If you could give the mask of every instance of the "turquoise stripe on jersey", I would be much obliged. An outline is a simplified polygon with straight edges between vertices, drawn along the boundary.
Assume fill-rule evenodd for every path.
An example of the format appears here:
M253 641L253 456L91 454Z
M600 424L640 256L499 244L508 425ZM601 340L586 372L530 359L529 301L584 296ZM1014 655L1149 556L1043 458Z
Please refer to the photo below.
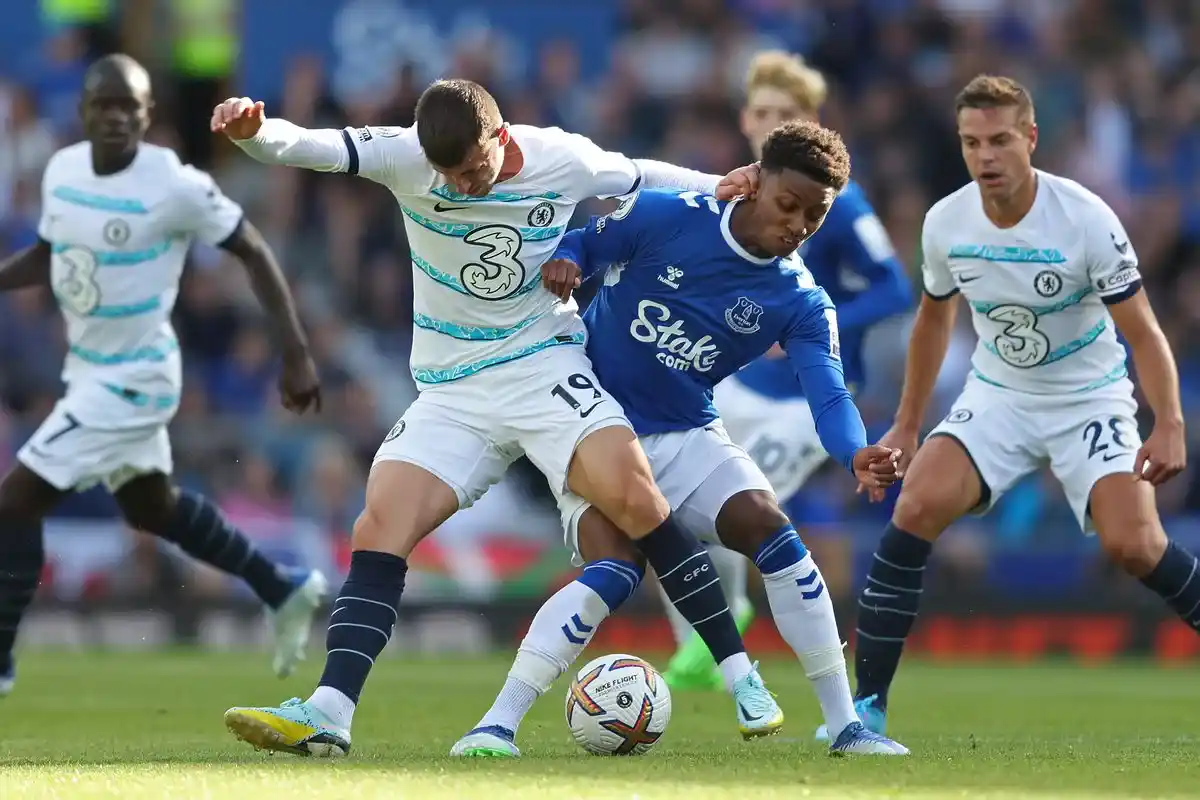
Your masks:
M1036 315L1041 316L1059 312L1078 304L1085 298L1093 293L1093 288L1089 286L1081 289L1056 303L1044 306L1023 306ZM971 301L970 305L975 312L986 314L998 307L1012 304Z
M454 291L467 296L472 296L457 278L440 270L410 250L410 258L414 266L433 280ZM509 297L519 297L532 291L540 285L540 273L535 273L533 280Z
M68 349L69 354L89 363L100 366L111 366L141 362L162 362L178 350L178 341L172 341L163 347L146 346L132 350L107 354L75 345L71 345Z
M1055 248L1042 248L1012 247L989 245L960 244L951 247L947 256L951 259L975 259L994 262L1025 263L1064 263L1067 259Z
M445 370L432 370L420 368L413 368L412 373L415 380L425 384L438 384L452 382L478 373L488 368L521 359L551 347L566 345L583 345L586 337L581 331L567 336L561 336L539 341L505 354L492 357Z
M156 296L136 303L127 304L101 305L94 308L86 316L104 318L122 318L136 316L158 310L162 305L161 297Z
M1071 394L1092 391L1112 384L1129 376L1126 364L1122 363L1105 376L1089 383L1082 387L1070 391ZM977 369L972 368L972 373L975 378L987 384L1008 390L1030 394L1029 391L1013 388L985 376Z
M174 394L151 395L135 390L104 382L103 387L111 393L139 408L152 407L158 410L166 410L177 406L180 400L180 395Z
M66 186L58 186L51 192L54 197L65 202L92 209L116 213L141 214L147 214L148 210L141 200L114 197L86 192Z
M530 200L554 200L562 198L561 194L551 191L531 195L503 192L490 192L485 196L473 196L459 193L445 186L432 188L431 193L446 200L463 203L495 202L508 203Z
M52 245L52 252L56 254L73 249L87 249L94 257L98 266L118 267L127 266L132 266L154 260L168 252L174 243L174 239L167 239L149 248L135 251L94 251L89 248L80 248L74 245L56 244Z
M476 229L487 227L497 223L484 223L480 224L456 222L442 222L428 218L401 204L400 208L405 216L425 228L441 235L458 238L463 238ZM557 238L565 231L567 225L562 225L545 227L511 226L504 225L505 228L511 228L517 231L523 241L542 241Z
M542 317L548 312L531 317L514 326L501 328L495 327L466 326L451 322L436 319L414 311L413 316L413 322L417 327L463 340L474 341L493 341L506 339L517 333Z

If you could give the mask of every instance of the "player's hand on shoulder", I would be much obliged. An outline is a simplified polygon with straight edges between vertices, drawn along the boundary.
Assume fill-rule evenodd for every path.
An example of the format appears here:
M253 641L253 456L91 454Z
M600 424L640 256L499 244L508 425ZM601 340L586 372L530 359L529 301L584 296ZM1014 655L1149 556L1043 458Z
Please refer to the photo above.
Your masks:
M213 133L223 132L231 139L238 140L251 138L257 134L265 119L265 109L263 101L255 101L245 97L229 98L214 108L210 126Z
M718 200L727 201L739 196L751 197L755 195L759 186L760 166L756 163L750 165L737 168L726 175L717 185L715 196Z
M305 350L284 356L279 381L279 389L283 406L293 413L304 414L311 406L315 412L320 412L322 401L317 366L309 352Z
M581 285L582 270L576 263L568 259L556 258L545 262L542 267L542 281L543 287L564 302L568 301L572 291Z
M1183 423L1156 423L1152 432L1138 452L1134 469L1135 476L1155 486L1162 485L1183 471L1187 466L1186 449L1186 436Z

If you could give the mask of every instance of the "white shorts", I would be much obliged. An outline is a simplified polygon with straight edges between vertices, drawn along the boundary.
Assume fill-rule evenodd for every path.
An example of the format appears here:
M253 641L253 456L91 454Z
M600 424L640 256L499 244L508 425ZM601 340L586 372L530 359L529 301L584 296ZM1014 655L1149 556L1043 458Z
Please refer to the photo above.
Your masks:
M746 387L733 376L715 386L714 403L732 439L744 448L769 480L780 502L786 503L827 459L828 455L821 443L809 405L805 399L776 400L762 395Z
M122 429L98 429L80 420L78 414L70 409L72 402L66 399L59 401L44 422L17 454L17 460L60 491L82 491L101 483L113 492L138 475L160 472L169 476L173 470L172 450L166 425L160 422Z
M746 490L772 491L771 484L744 449L733 442L719 420L703 428L643 436L639 441L648 458L655 480L680 523L705 544L720 544L716 530L717 515L731 497ZM556 496L562 518L566 544L572 555L572 562L576 567L584 563L578 544L578 522L590 504L572 493L564 492Z
M469 507L502 478L510 464L524 453L545 476L555 494L565 491L570 463L578 443L594 430L615 425L631 427L619 403L600 387L583 346L563 345L543 350L524 358L489 368L468 378L424 388L382 442L374 461L407 461L435 475L455 491L461 508Z
M1088 512L1090 493L1097 481L1110 474L1133 472L1136 455L1142 444L1135 418L1137 405L1127 380L1087 393L1075 395L1032 395L990 385L972 377L948 414L928 436L949 436L961 443L984 483L984 498L975 513L986 513L998 499L1023 477L1048 464L1061 485L1081 528L1087 533L1093 530Z

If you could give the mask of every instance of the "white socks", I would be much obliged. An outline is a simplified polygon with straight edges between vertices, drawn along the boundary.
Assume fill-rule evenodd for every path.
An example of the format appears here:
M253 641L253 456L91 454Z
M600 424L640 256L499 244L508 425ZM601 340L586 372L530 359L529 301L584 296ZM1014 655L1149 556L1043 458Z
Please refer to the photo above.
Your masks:
M798 656L819 700L830 735L835 738L848 725L858 720L849 683L842 645L829 592L822 576L810 554L806 554L800 561L780 571L762 576L776 625L782 637Z
M585 648L596 628L610 613L609 607L596 591L577 580L563 587L544 604L534 618L521 644L504 686L492 706L479 722L476 727L501 726L515 733L522 720L539 696L572 665Z
M350 729L356 704L344 693L330 686L318 686L308 701L320 711L332 722L334 726L348 731Z

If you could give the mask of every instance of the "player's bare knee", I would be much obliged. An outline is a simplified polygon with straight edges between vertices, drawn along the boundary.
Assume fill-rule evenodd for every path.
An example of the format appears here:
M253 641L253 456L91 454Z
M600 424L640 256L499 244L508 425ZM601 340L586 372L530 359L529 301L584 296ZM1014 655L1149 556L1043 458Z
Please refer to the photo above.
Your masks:
M1092 489L1090 508L1092 520L1102 547L1111 561L1128 573L1139 578L1149 573L1160 561L1167 547L1168 542L1155 508L1153 487L1126 474L1114 474L1101 479Z
M1167 546L1167 541L1164 531L1157 523L1145 521L1127 528L1124 532L1115 532L1102 539L1102 545L1110 560L1132 576L1141 577L1149 574L1160 561Z
M893 511L892 522L897 528L929 541L934 541L962 513L959 509L960 504L953 495L938 491L933 487L910 486L906 484L902 489Z
M648 472L640 470L614 472L608 482L593 484L593 496L586 498L628 536L636 538L644 535L659 526L670 513L669 505Z
M725 546L753 559L763 544L791 522L779 506L778 501L772 493L760 490L749 490L734 494L722 507L716 519L717 535Z

